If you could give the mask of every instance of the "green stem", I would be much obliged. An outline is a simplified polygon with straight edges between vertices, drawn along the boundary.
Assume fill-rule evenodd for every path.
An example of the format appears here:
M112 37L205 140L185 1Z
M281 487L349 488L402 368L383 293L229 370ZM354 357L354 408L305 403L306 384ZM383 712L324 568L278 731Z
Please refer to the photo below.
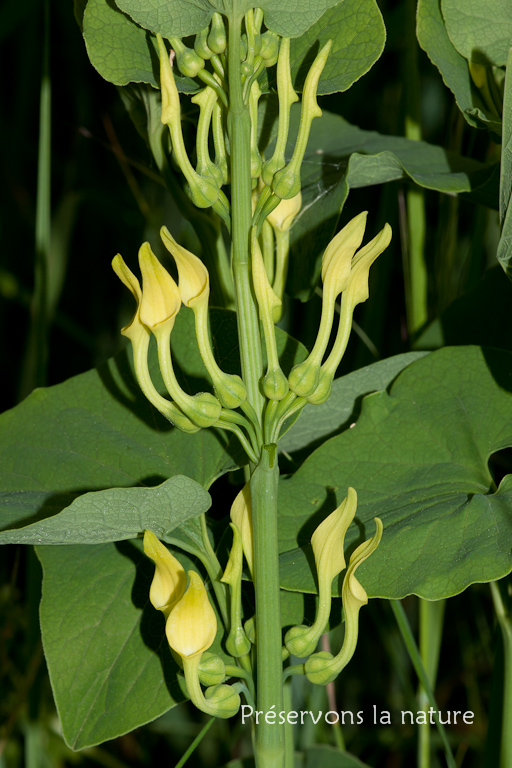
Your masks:
M281 657L282 642L280 612L279 558L277 520L277 498L279 473L275 443L263 447L261 459L251 478L251 487L254 557L254 583L256 602L257 697L257 708L267 713L273 707L276 712L283 710L283 675ZM255 744L256 768L283 768L285 749L284 727L277 722L270 724L261 719L256 728Z
M185 764L188 759L199 744L215 721L213 717L208 720L199 733L190 745L179 761L174 768L182 768Z
M437 674L441 642L443 631L443 620L446 601L427 601L420 598L419 603L420 614L419 647L421 656L430 684L434 687ZM420 723L419 728L418 755L418 768L430 768L430 723ZM424 688L420 685L418 691L418 703L423 711L428 712L428 699Z
M410 335L418 332L428 319L427 288L427 271L424 252L426 231L426 217L424 191L418 188L409 188L406 195L408 241L409 278L408 327ZM420 80L417 57L418 49L415 30L416 18L416 0L406 0L406 18L408 30L406 36L404 95L405 105L405 136L412 140L421 140Z
M231 151L231 166L232 234L233 269L236 292L238 332L240 343L242 375L248 394L248 401L254 408L260 420L264 401L259 389L259 384L263 374L263 364L260 333L256 301L251 285L250 250L250 230L252 221L250 143L251 127L249 109L243 102L240 61L241 17L230 22L229 33L229 48L228 69L230 109L228 119L228 127Z
M456 768L456 764L449 743L445 728L439 720L437 704L423 662L402 604L399 600L390 600L390 604L413 666L420 681L424 689L430 705L433 709L438 731L445 753L446 760L448 768Z
M500 759L499 768L507 768L512 764L512 730L510 726L512 714L512 624L511 617L504 603L499 583L492 581L490 585L496 616L502 633L503 645L503 659L504 673L502 715L501 742Z

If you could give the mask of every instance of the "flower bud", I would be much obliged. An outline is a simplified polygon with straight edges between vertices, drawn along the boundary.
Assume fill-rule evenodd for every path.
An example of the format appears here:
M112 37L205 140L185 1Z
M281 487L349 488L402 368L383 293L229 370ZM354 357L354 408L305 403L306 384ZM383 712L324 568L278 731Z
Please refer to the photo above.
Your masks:
M213 13L210 32L208 36L208 47L216 54L220 54L225 51L227 44L227 37L223 19L220 13Z
M205 699L210 708L215 711L215 716L225 719L232 717L238 712L241 704L240 696L231 685L221 685L208 688L205 693Z
M185 571L179 562L150 530L145 530L143 544L145 553L155 564L155 572L149 593L150 601L155 608L163 612L166 619L178 601L182 598L186 588L186 576Z
M207 651L202 654L198 669L199 679L203 685L214 686L223 682L226 676L225 664L222 658L216 654Z

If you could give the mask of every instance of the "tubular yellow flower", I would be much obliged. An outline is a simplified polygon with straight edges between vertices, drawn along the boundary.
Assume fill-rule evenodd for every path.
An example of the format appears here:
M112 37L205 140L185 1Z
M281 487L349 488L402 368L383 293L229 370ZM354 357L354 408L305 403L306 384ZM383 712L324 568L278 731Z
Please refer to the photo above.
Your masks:
M328 653L324 652L313 655L307 661L305 667L306 676L311 682L324 685L334 680L351 659L355 651L358 637L358 618L360 609L368 603L368 595L355 575L356 569L374 552L381 540L383 528L382 521L375 517L376 531L373 537L356 548L351 557L347 571L344 578L342 590L342 598L345 617L345 634L342 649L335 657Z
M146 323L156 337L160 370L166 387L170 395L186 415L199 427L209 427L216 423L221 413L221 404L211 393L201 393L191 396L184 392L175 378L170 347L170 337L181 302L178 288L175 282L158 260L147 243L139 250L139 262L143 278L142 298L140 312L142 321Z
M228 562L221 581L230 587L230 626L228 636L225 641L226 649L231 656L236 657L244 656L249 653L251 644L244 632L242 625L241 587L243 564L243 549L240 531L235 524L231 522L230 526L233 532L233 541Z
M251 243L252 274L254 290L259 308L259 312L263 327L268 363L267 372L263 381L263 390L267 398L274 400L282 400L287 394L289 387L288 382L280 367L278 356L273 319L273 310L281 306L281 301L272 288L269 282L255 228L253 227Z
M369 271L372 264L391 242L392 229L387 223L379 234L356 254L353 259L347 284L342 295L339 325L335 341L330 354L321 367L317 388L308 398L309 402L317 404L324 402L329 396L333 379L347 346L352 325L352 317L355 306L367 300L369 296Z
M214 357L209 337L208 320L208 305L210 289L208 270L201 260L189 251L178 244L171 235L166 227L162 227L160 234L164 245L174 258L177 266L179 277L179 291L182 303L193 310L195 318L195 327L199 350L205 366L212 380L217 396L224 407L232 409L240 406L246 400L246 389L240 377L224 373L219 367Z
M200 428L190 421L178 407L161 396L154 386L149 372L148 361L148 353L150 337L150 332L147 326L143 324L140 318L140 308L142 301L142 294L139 282L119 254L112 260L112 266L116 274L133 295L137 303L137 309L131 322L122 329L121 333L129 338L132 344L135 373L141 390L149 401L161 414L182 431L189 433L197 432Z
M252 577L253 575L253 546L252 523L252 508L250 490L250 482L247 483L238 494L233 503L230 512L230 518L240 532L243 551Z
M142 275L143 289L140 310L141 321L153 332L163 330L167 333L171 332L178 312L181 306L180 294L176 283L167 271L160 263L152 251L150 245L146 241L139 250L139 263Z
M188 571L189 583L187 590L170 613L166 625L166 635L171 649L181 657L186 685L191 701L202 711L213 716L227 718L235 715L240 706L240 697L232 687L227 685L220 685L207 689L205 697L200 685L201 657L214 642L217 630L217 619L200 576L194 571ZM202 674L208 675L208 664Z
M288 231L291 227L295 218L300 211L302 204L302 198L300 190L297 195L290 199L282 199L278 205L266 218L272 226L274 230L278 230L284 232Z
M322 300L322 310L319 331L312 351L306 360L293 368L289 377L290 388L300 397L308 397L314 393L318 385L322 360L328 345L334 319L336 297L347 288L350 276L352 260L363 239L366 223L367 212L362 212L351 220L333 239L326 249L322 262L323 293Z
M178 601L182 598L186 588L186 576L185 571L179 562L150 530L145 530L143 544L145 553L155 564L155 573L149 592L150 601L155 608L163 612L166 619Z
M311 627L297 626L290 629L286 636L285 641L288 650L293 654L300 657L308 656L314 651L320 636L324 631L330 616L331 604L331 588L333 579L345 568L344 541L346 533L355 515L357 504L357 495L355 490L349 486L347 496L336 510L327 517L317 528L313 534L311 541L317 570L319 594L318 610L314 623Z
M201 578L195 571L188 571L189 586L168 617L166 625L166 636L171 648L184 659L199 656L213 644L217 630L217 620Z

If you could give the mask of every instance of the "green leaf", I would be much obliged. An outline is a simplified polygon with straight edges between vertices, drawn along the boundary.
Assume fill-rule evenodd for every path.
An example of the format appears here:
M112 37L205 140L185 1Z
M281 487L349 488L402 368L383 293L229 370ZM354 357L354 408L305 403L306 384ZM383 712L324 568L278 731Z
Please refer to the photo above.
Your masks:
M374 393L363 400L361 416L354 427L324 443L305 462L293 477L280 483L280 516L281 586L286 589L315 592L314 567L309 542L316 525L344 499L349 485L357 490L359 502L354 525L349 530L346 542L348 550L374 533L373 517L381 517L385 532L377 551L358 569L358 578L369 595L396 599L414 593L431 601L456 594L472 583L498 579L512 570L512 530L509 523L512 509L512 475L507 475L495 491L488 465L490 455L512 445L512 352L474 347L458 347L436 351L407 367L398 377L389 392ZM338 595L342 581L333 586Z
M500 213L501 235L497 251L497 258L508 276L512 278L512 50L509 55L504 91L503 118L503 127L500 184L500 202L499 209Z
M177 682L177 666L173 660L165 637L163 616L150 605L147 596L155 567L132 542L91 546L36 547L43 569L43 589L40 613L43 644L51 682L65 740L72 749L81 749L114 738L158 717L184 698Z
M173 0L172 5L166 0L154 0L150 3L142 3L138 0L117 0L117 5L141 26L155 33L159 32L164 37L168 38L172 36L183 37L197 33L208 25L214 11L218 11L229 19L236 19L255 6L250 0ZM281 36L296 37L302 34L315 23L325 10L336 4L331 0L297 0L292 9L284 0L262 0L258 6L263 9L266 26Z
M123 86L133 82L147 83L156 88L160 88L159 59L155 36L139 26L128 16L120 11L112 0L88 0L83 17L83 33L87 50L91 63L103 78L116 85ZM176 70L175 79L179 91L189 93L199 91L199 86L190 78L184 77Z
M441 8L448 34L452 43L458 52L468 60L484 65L493 64L497 66L505 66L508 57L512 35L512 4L507 0L441 0Z
M89 0L83 16L83 32L87 50L91 63L105 79L117 85L125 85L131 82L144 82L159 87L159 60L152 36L145 30L133 23L129 17L122 13L108 0Z
M160 539L192 518L196 518L207 511L211 504L211 497L199 484L187 477L177 475L154 488L116 488L84 494L58 514L22 528L0 532L0 543L75 544L95 544L120 541L136 537L146 529L150 529Z
M291 243L294 268L289 276L287 287L290 294L303 300L309 298L319 279L322 253L334 233L339 215L350 189L402 179L410 179L420 186L450 194L458 193L469 199L494 207L498 207L498 166L485 164L455 154L435 145L362 130L331 113L325 111L321 118L314 121L301 173L303 206L291 230ZM291 155L299 113L299 108L292 110L291 137L288 150ZM368 237L373 236L371 217L368 224Z
M0 416L0 456L2 469L0 505L0 529L34 522L33 515L40 519L59 512L81 494L113 487L154 486L175 475L186 475L207 489L217 477L248 462L235 437L217 429L202 430L192 435L183 433L171 426L149 403L141 393L133 372L130 352L125 350L98 368L53 387L37 390L18 406ZM197 347L192 310L182 309L177 318L172 337L173 360L182 386L189 393L207 390L210 385ZM210 318L216 358L223 369L230 373L239 373L239 349L235 313L225 310L211 309ZM279 355L285 372L306 355L306 349L281 330L276 335ZM150 367L155 386L164 392L153 348L150 355Z
M319 49L329 40L334 42L319 82L318 94L326 94L346 90L369 70L382 54L386 38L386 32L382 16L375 0L345 0L338 5L326 11L321 18L300 37L293 40L291 46L290 59L295 90L302 91L306 75Z
M339 433L348 426L349 422L354 422L359 414L360 402L363 397L372 392L386 389L401 371L409 365L424 356L425 352L411 352L388 358L336 379L333 384L332 393L328 400L321 405L307 405L296 422L279 442L279 449L293 455L294 461L299 460L313 451L319 444ZM300 457L295 452L300 452Z
M57 386L37 390L18 406L0 416L0 455L2 459L2 488L9 497L0 517L2 528L14 523L21 524L24 518L40 511L42 516L60 511L82 492L114 487L155 485L175 475L186 475L208 488L216 477L241 465L246 461L234 438L227 438L221 430L203 430L193 435L185 434L174 428L151 406L141 393L133 373L131 351L127 349L96 369L75 377ZM190 392L208 389L195 338L193 314L188 310L181 310L172 335L173 355L183 386ZM211 314L213 333L218 341L217 360L231 373L238 365L236 319L233 313L215 309ZM156 386L162 388L156 358L153 353L151 360L151 370Z
M449 38L440 9L440 0L419 0L417 14L417 32L418 42L425 51L434 65L438 68L446 85L453 93L460 110L469 124L475 127L486 127L499 135L501 131L501 126L495 115L487 114L488 110L478 90L471 79L467 60L456 49Z

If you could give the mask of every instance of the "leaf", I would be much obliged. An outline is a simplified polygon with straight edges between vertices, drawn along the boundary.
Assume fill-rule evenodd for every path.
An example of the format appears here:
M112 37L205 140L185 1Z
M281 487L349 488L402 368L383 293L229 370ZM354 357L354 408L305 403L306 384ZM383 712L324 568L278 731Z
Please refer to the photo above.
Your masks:
M346 544L349 551L374 533L373 517L380 516L384 525L384 536L376 552L358 569L358 578L371 597L401 598L412 593L433 601L459 593L472 583L499 579L512 570L512 475L507 475L495 492L488 465L490 455L512 445L512 352L474 347L457 347L436 351L407 367L398 377L389 391L366 396L356 426L327 441L309 457L293 477L280 483L281 588L315 592L314 569L309 541L317 524L344 499L349 485L357 490L359 500L355 523L348 531Z
M105 79L117 85L126 85L131 82L144 82L159 87L159 60L152 36L145 30L133 23L129 17L119 11L110 0L89 0L83 16L83 32L87 50L91 63Z
M117 5L141 26L155 33L159 32L164 37L168 38L172 36L182 37L194 34L202 30L209 24L214 11L218 11L229 19L237 19L255 6L248 0L173 0L172 5L166 0L154 0L150 3L142 3L138 0L117 0ZM336 4L331 0L297 0L292 9L284 0L262 0L258 7L263 9L266 26L281 36L296 37L302 34L315 23L325 10Z
M512 4L507 0L441 0L441 8L448 34L452 43L458 52L468 60L485 65L493 64L500 67L505 65L508 57L512 35Z
M290 60L294 85L297 91L302 91L306 75L318 51L328 40L332 39L333 45L320 79L318 89L318 94L327 94L346 90L369 70L382 54L386 38L386 32L382 16L375 0L345 0L327 11L301 36L291 42Z
M349 422L355 421L359 413L360 401L363 397L371 392L386 389L402 370L425 354L421 352L411 352L388 358L336 379L333 384L332 393L328 400L322 405L307 405L296 422L279 442L279 449L293 455L294 461L299 460L310 453L321 443L337 434L347 427ZM294 452L300 452L300 457Z
M83 33L89 58L92 64L102 77L115 85L124 86L132 82L147 83L156 88L160 88L159 63L158 49L155 36L139 26L116 6L113 0L88 0L83 17ZM176 70L175 79L179 92L193 93L200 89L192 78L184 77Z
M163 616L150 605L148 597L154 566L133 543L90 546L36 547L43 569L43 587L40 613L43 644L50 678L65 740L72 749L82 749L116 737L158 717L184 698L177 682L177 666L173 660L165 637Z
M96 369L75 377L57 386L37 390L18 406L0 416L0 465L2 469L0 507L0 528L18 527L37 513L39 519L58 513L82 493L115 487L154 486L175 475L185 475L206 488L219 476L247 463L247 458L234 437L228 436L220 429L203 430L193 435L185 434L174 428L152 407L142 394L135 379L130 352L124 351ZM182 387L190 394L210 388L197 345L192 311L182 308L177 318L172 337L173 358ZM213 309L209 314L217 361L229 373L239 373L239 349L235 314L226 310ZM282 331L276 334L279 355L285 372L306 355L305 348ZM150 359L150 367L155 386L164 392L153 349Z
M500 213L501 235L497 251L498 260L508 276L512 278L512 49L509 56L505 80L503 112L503 127L500 184L500 202L499 209Z
M293 268L290 272L287 289L290 294L303 300L309 298L319 279L322 253L335 231L337 222L350 188L358 188L405 178L413 181L420 186L450 194L458 193L468 198L494 207L498 207L498 167L459 156L435 145L362 130L331 113L325 111L322 117L313 123L301 174L303 206L291 230L291 241ZM299 115L299 109L293 109L288 152L291 156ZM370 219L368 237L372 230Z
M467 122L474 127L487 127L499 135L502 126L492 116L487 114L487 108L471 78L467 61L454 47L448 35L440 9L440 0L418 0L417 21L417 36L419 44L425 51L434 65L438 68L446 85L453 93L457 103Z
M199 484L187 477L177 475L154 488L114 488L103 491L87 493L78 498L58 514L22 528L0 532L0 543L77 544L95 544L119 541L138 537L145 529L149 529L160 539L192 518L196 518L207 511L211 504L211 497Z

